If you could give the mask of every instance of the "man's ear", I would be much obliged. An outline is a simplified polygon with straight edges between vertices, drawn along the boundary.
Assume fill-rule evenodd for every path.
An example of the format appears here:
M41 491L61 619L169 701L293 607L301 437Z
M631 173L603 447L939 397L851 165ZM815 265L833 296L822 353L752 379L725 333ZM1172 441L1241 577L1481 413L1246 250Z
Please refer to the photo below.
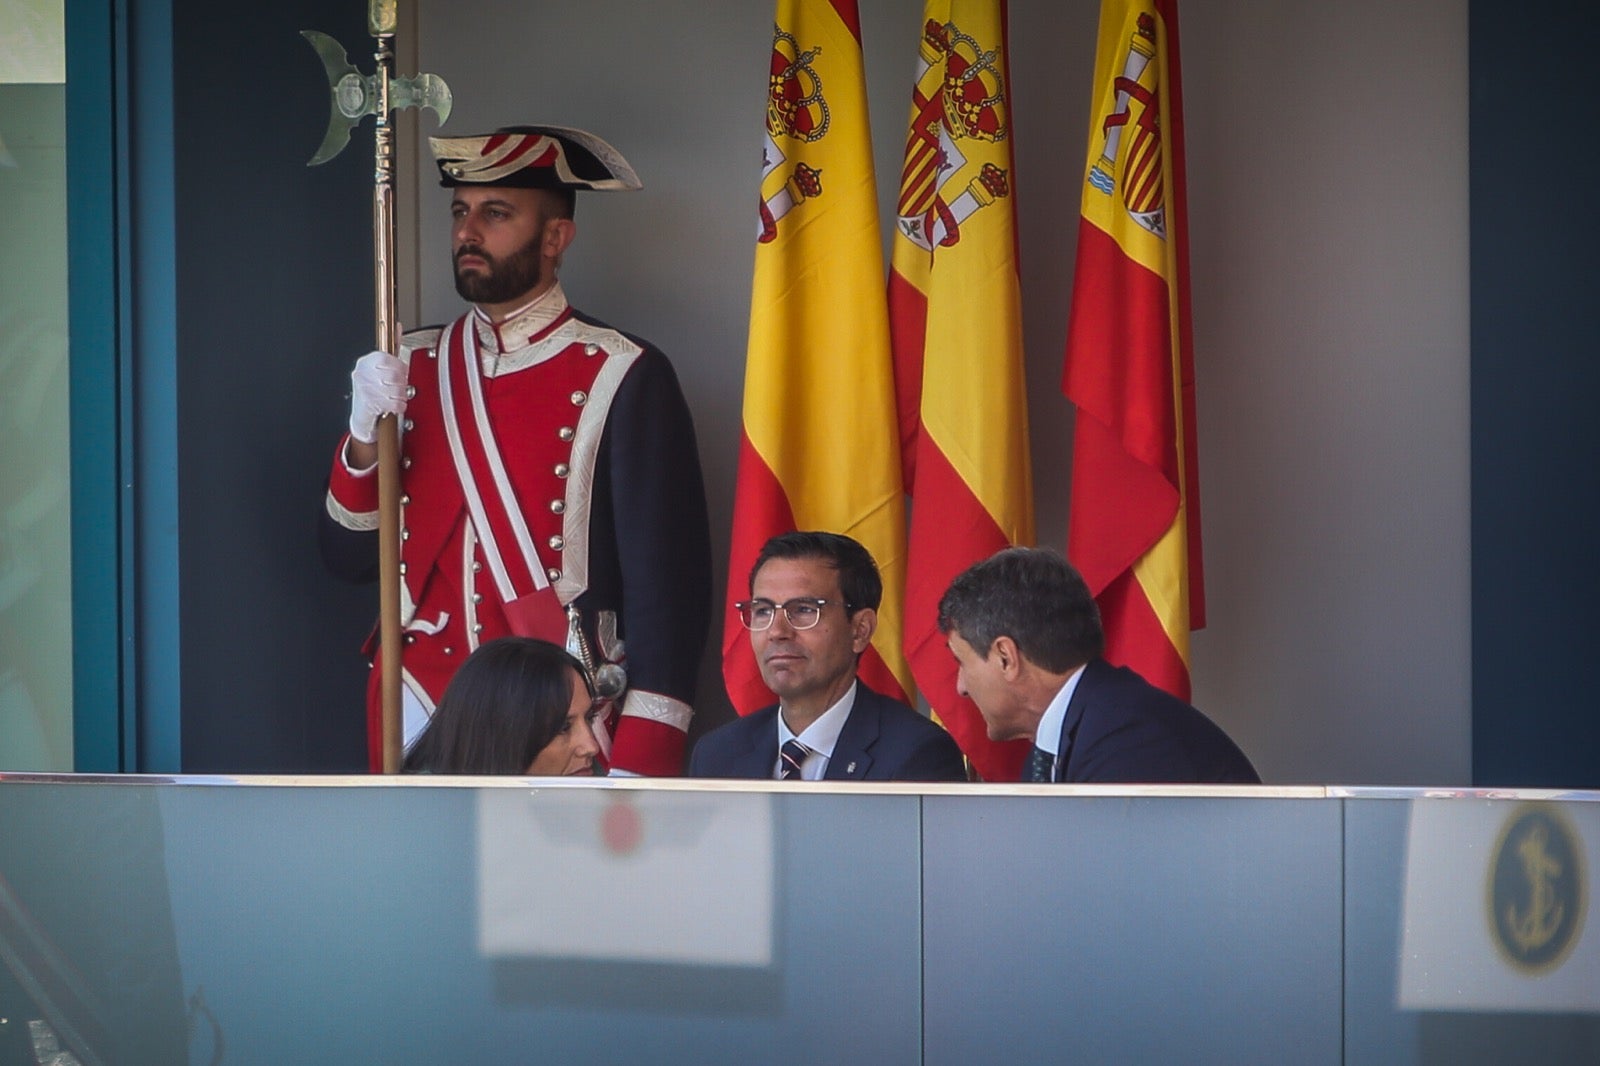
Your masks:
M860 608L850 619L852 630L852 646L855 654L860 655L866 650L876 629L877 617L876 611L871 608Z
M1013 680L1020 674L1023 662L1020 651L1012 638L1004 634L994 639L988 657L994 659L1002 674L1007 680Z
M544 257L558 262L576 237L575 220L563 218L551 218L546 220L541 246L541 252Z

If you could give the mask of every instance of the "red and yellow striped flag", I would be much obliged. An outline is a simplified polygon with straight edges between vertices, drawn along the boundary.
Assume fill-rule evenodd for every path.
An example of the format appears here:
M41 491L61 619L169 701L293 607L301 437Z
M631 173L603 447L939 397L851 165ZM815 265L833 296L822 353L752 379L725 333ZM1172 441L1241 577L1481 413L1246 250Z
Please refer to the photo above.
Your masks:
M905 584L904 513L886 308L882 295L883 261L856 0L778 0L772 50L743 414L723 644L724 677L732 703L743 714L775 701L761 679L733 601L744 598L751 566L767 537L798 528L849 534L869 549L883 574L884 600L873 645L862 658L859 674L869 686L903 700L912 686L900 649L901 628L898 610Z
M1105 0L1101 10L1088 150L1063 382L1064 391L1077 408L1067 551L1100 603L1107 635L1107 657L1184 699L1190 698L1189 631L1203 626L1203 612L1179 57L1176 0Z
M929 0L925 7L899 198L889 287L890 309L907 485L913 497L906 602L906 649L918 686L985 780L1016 780L1026 743L993 744L975 705L955 693L956 666L937 627L937 603L950 581L966 567L1008 545L1033 543L1034 530L1013 194L1012 126L1008 85L1005 7L1001 0Z

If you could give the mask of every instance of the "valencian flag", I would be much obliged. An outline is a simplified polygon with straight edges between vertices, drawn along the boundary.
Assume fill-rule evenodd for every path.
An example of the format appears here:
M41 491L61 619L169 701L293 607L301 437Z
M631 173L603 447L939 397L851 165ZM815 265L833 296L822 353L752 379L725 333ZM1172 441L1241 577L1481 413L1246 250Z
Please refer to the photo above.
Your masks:
M879 224L856 0L778 0L771 54L740 450L723 643L724 675L730 698L742 714L774 702L759 673L732 601L744 598L751 566L766 538L798 527L851 535L871 552L882 573L885 600L872 646L862 658L859 674L870 687L900 700L911 692L910 676L901 655L898 611L905 584L904 516Z
M1067 551L1100 603L1107 636L1107 659L1134 668L1154 684L1189 699L1189 631L1203 626L1198 497L1177 20L1175 0L1105 0L1101 12L1085 179L1062 389L1077 408Z
M906 485L912 497L905 644L917 685L985 780L1016 780L1027 744L990 742L976 705L956 694L956 666L937 627L937 602L952 579L972 563L1012 544L1032 544L1034 533L1014 208L1011 110L1008 91L1005 9L1000 0L929 0L925 12L914 77L889 284L889 299Z

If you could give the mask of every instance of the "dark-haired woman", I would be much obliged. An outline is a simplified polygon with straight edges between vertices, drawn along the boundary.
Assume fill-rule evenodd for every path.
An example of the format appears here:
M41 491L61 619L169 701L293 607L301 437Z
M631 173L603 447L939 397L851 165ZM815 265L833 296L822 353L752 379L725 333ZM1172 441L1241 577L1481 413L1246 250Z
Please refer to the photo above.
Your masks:
M592 727L601 711L579 662L559 646L534 638L504 637L480 646L460 667L448 685L436 711L403 760L403 773L494 775L592 775L598 748Z

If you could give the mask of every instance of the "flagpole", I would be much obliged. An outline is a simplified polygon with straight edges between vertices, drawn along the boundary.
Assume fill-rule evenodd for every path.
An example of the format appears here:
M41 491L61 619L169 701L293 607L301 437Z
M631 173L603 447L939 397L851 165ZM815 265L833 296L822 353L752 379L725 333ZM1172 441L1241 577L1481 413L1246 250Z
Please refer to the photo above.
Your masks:
M375 348L397 356L401 340L397 306L393 111L411 107L433 107L442 123L449 117L452 101L448 86L434 74L419 74L412 78L393 78L394 50L398 0L368 0L368 28L376 43L376 74L366 78L350 65L344 51L330 36L313 31L301 31L321 58L330 82L331 120L323 142L308 165L318 165L337 155L349 140L349 132L367 113L375 116L372 216L373 235ZM401 658L403 639L401 624L400 483L399 426L394 416L385 416L377 422L379 509L379 602L381 741L382 768L384 773L398 773L402 753Z

